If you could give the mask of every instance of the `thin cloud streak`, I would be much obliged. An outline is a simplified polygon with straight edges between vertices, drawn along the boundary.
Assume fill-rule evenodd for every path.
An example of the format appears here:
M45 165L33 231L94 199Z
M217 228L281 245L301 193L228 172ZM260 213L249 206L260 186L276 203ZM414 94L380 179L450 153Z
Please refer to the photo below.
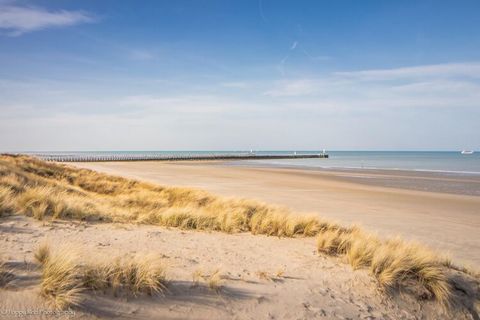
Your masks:
M96 21L96 18L92 15L86 12L80 11L66 11L68 10L51 11L38 7L12 5L4 4L0 4L0 30L3 30L9 36L19 36L25 33L55 27L61 27L70 26L82 23L91 23Z
M288 99L303 103L307 102L319 109L344 108L352 110L364 110L398 108L449 108L453 110L462 107L478 109L478 101L480 101L480 83L479 78L475 71L480 65L475 63L431 65L395 69L375 70L348 72L336 72L321 78L302 78L278 81L269 89L265 91L264 95L276 100Z
M344 77L355 78L365 80L394 80L408 78L433 77L450 77L459 76L476 78L480 78L480 63L476 62L470 63L454 63L418 66L389 69L368 70L345 72L335 72L334 75Z

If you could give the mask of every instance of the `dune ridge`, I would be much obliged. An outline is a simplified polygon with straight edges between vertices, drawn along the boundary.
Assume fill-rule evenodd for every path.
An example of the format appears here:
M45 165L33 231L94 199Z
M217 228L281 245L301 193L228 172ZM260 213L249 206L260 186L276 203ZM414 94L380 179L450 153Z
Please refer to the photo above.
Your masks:
M247 232L283 237L316 236L318 251L326 254L344 256L353 268L368 268L383 289L389 290L414 286L423 289L426 298L434 298L445 306L450 306L454 301L455 280L450 275L450 270L456 270L466 277L472 277L478 280L478 274L458 266L422 245L397 239L382 239L357 227L345 227L311 215L302 215L283 208L243 199L217 197L201 190L165 187L108 175L84 169L79 169L53 163L48 163L31 157L3 155L0 159L0 214L23 214L41 220L46 218L114 222L130 222L188 229L218 231L230 233Z

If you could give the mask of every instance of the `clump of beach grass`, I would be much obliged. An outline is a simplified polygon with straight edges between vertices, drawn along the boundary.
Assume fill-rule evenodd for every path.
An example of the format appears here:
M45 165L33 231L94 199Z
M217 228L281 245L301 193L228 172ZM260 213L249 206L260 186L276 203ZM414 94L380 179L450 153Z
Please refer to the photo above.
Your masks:
M275 272L269 272L264 270L260 270L256 272L256 274L260 280L271 281L276 282L281 281L284 276L285 271L284 269L280 269Z
M14 197L13 193L10 187L2 185L0 185L0 218L7 215L7 214L11 213L12 209L12 204L11 202Z
M389 288L399 287L404 282L410 280L416 280L426 288L435 298L443 303L448 303L452 291L443 268L434 253L417 244L406 242L400 239L391 239L381 245L372 253L372 257L370 265L370 270L382 286Z
M52 250L47 246L41 246L35 255L36 259L41 263L42 270L41 283L41 293L56 309L65 309L80 305L84 298L84 294L89 290L106 292L110 289L116 297L120 293L136 296L143 294L152 295L162 293L166 288L165 266L158 256L150 254L118 257L100 262L90 262L81 255L78 250L71 247L63 247L57 250Z
M317 239L318 251L332 255L342 255L354 269L365 267L369 269L372 274L377 280L381 287L389 290L408 285L409 281L413 281L424 288L437 300L447 306L452 296L452 289L447 277L445 268L441 261L435 253L419 244L402 240L398 238L382 240L377 236L366 233L357 227L350 229L329 230L318 234Z
M452 289L446 272L454 265L422 246L394 239L386 240L368 233L357 227L346 227L321 219L317 216L297 214L285 208L265 204L250 200L218 197L201 190L160 186L91 171L43 161L32 157L3 155L0 160L0 214L24 214L39 219L70 219L112 222L131 222L198 230L220 231L230 233L243 232L284 237L317 236L318 251L330 255L343 255L354 269L368 268L383 288L407 287L412 280L421 285L435 298L445 305L452 296ZM114 287L114 278L108 286ZM458 266L454 270L463 270Z
M192 273L192 282L193 282L192 286L194 287L198 286L203 279L204 279L203 275L202 270L198 269Z
M192 275L193 285L191 286L195 287L199 286L200 282L204 282L209 289L216 292L216 293L220 293L221 290L223 286L224 278L219 267L212 272L210 274L206 273L199 269L194 271Z
M84 287L95 290L106 290L111 289L115 295L121 292L137 296L143 293L149 295L162 294L166 288L166 268L164 264L157 255L148 254L136 255L132 257L127 257L117 258L112 261L86 265L84 269L83 274Z
M207 279L207 283L209 288L217 293L219 293L221 291L223 284L224 279L221 273L220 269L216 269L214 272L209 275Z
M76 261L77 259L74 252L72 252L71 248L66 248L54 254L50 253L42 266L41 287L41 294L50 302L52 306L58 309L65 309L74 306L78 306L82 300L82 292L84 289L81 284L81 278L80 280L81 270Z
M50 246L48 243L44 242L45 243L42 243L37 247L35 252L34 255L35 260L41 265L44 265L48 259L48 258L50 254Z

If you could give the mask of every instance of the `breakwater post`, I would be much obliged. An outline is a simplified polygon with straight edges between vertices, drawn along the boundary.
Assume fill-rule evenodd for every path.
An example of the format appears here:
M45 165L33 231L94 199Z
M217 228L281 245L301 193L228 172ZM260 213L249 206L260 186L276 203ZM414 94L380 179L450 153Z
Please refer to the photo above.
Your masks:
M36 156L42 160L60 162L99 162L122 161L190 161L213 160L246 160L279 159L296 159L319 158L328 158L328 154L323 152L322 153L300 154L302 153L282 154L258 154L252 153L230 154L220 154L216 153L208 154L133 154L89 155L74 154L70 155L49 155L45 154Z

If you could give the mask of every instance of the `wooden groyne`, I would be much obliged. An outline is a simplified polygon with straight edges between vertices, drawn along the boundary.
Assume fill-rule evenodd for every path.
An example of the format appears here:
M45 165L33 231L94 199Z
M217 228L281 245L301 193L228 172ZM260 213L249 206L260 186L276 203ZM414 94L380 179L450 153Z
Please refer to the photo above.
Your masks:
M312 154L298 154L294 153L290 154L261 154L248 153L244 154L143 154L139 155L131 154L101 155L81 155L77 154L73 155L37 155L37 157L47 161L64 162L99 162L122 161L189 161L212 160L251 160L274 159L295 159L318 158L328 158L328 154L324 153Z

